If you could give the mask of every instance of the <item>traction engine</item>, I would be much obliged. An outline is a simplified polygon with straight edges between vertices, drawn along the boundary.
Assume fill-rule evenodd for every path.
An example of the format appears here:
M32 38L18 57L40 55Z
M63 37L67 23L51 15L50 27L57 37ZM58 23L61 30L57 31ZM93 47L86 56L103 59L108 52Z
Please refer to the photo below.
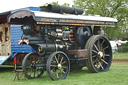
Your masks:
M27 54L24 59L22 63L22 67L25 72L25 76L30 79L37 78L41 77L43 74L46 70L49 76L52 80L60 80L65 79L71 70L75 70L82 69L86 65L89 70L89 71L94 73L107 71L110 68L112 59L112 53L111 46L109 42L109 41L105 35L99 35L100 27L103 26L111 25L115 25L116 21L116 19L114 22L114 19L108 23L108 21L104 21L100 19L102 21L95 20L93 21L85 19L86 21L82 20L82 18L75 18L75 16L79 17L79 16L83 17L83 15L78 15L83 13L82 9L66 7L65 8L60 6L59 7L55 5L48 5L48 7L44 7L40 8L45 12L41 13L45 15L41 17L40 13L35 13L36 18L33 18L33 12L27 12L32 14L30 15L32 16L25 15L25 17L22 16L22 20L20 16L15 15L16 19L15 17L10 15L9 22L12 23L19 20L16 18L20 18L19 19L20 24L22 22L23 24L21 28L23 32L24 36L22 36L22 40L18 42L20 43L18 44L27 44L31 46L37 52ZM67 15L63 14L67 12ZM94 16L91 17L94 18Z

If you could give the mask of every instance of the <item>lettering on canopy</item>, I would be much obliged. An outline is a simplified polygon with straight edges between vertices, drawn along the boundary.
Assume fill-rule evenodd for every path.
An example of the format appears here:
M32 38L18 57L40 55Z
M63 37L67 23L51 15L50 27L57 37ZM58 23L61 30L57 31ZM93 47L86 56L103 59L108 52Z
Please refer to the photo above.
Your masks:
M70 20L66 19L68 20L64 19L60 19L59 22L62 23L77 23L90 24L94 24L107 25L115 25L115 23L114 22L110 22L98 21L89 21L77 20Z
M36 20L38 22L45 22L54 23L52 22L56 23L60 23L58 24L62 23L66 23L69 24L67 23L72 24L85 24L83 25L87 24L98 25L114 25L117 23L113 22L99 21L83 20L79 20L71 19L65 19L51 18L41 18L37 17Z

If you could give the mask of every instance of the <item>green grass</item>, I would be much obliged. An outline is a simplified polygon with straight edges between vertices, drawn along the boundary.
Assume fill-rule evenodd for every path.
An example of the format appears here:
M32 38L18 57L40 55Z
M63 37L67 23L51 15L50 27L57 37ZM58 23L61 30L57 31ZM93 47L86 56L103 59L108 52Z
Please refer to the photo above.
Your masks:
M3 66L0 67L0 85L127 85L128 83L128 62L123 63L119 62L121 63L116 62L116 63L113 62L111 67L110 67L109 71L105 72L97 73L90 73L86 67L82 68L84 69L80 71L76 71L70 72L69 76L64 80L58 81L52 81L48 76L46 72L44 74L42 78L33 79L18 81L19 80L13 81L13 80L15 76L15 72L13 72L13 68L9 66L9 67L6 68ZM123 58L124 59L128 59L128 53L114 53L113 56L114 54L114 59L119 59Z
M109 71L100 73L90 73L86 67L84 68L82 69L84 70L78 71L70 72L69 76L64 80L58 81L52 81L48 76L46 72L44 74L42 78L32 79L28 80L27 78L27 80L17 81L19 80L13 81L15 74L16 73L12 72L13 68L10 67L6 68L0 68L0 85L127 85L128 83L128 65L127 65L128 63L113 63Z
M128 59L128 53L113 53L113 58L116 59Z

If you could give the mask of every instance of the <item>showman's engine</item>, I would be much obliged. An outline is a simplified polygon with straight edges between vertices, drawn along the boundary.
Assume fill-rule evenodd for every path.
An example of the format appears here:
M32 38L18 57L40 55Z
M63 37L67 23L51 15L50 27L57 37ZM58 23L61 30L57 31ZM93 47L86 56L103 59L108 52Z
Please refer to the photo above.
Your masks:
M46 69L49 76L52 80L61 80L66 78L70 71L71 70L75 70L82 69L86 65L89 70L89 71L97 73L98 72L102 72L106 71L110 68L112 59L112 50L109 41L106 36L102 34L102 35L99 34L101 29L99 28L103 27L114 26L117 24L117 19L107 17L93 16L86 16L81 14L83 14L83 10L79 8L75 8L67 7L52 5L48 5L46 8L45 6L41 7L41 11L29 11L25 10L17 11L13 13L8 16L8 22L11 24L22 24L21 28L23 32L22 40L19 41L19 44L27 44L31 46L35 51L35 52L27 54L23 60L22 65L22 67L25 73L25 76L30 79L31 78L40 78Z

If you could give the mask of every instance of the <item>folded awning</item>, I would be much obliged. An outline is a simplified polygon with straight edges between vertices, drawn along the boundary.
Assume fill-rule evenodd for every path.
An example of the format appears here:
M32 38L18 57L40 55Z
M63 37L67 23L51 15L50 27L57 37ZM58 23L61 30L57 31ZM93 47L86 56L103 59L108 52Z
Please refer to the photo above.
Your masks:
M26 10L20 10L22 11L17 11L13 13L8 16L8 23L11 24L23 24L30 21L31 20L35 20L35 14L33 12Z

